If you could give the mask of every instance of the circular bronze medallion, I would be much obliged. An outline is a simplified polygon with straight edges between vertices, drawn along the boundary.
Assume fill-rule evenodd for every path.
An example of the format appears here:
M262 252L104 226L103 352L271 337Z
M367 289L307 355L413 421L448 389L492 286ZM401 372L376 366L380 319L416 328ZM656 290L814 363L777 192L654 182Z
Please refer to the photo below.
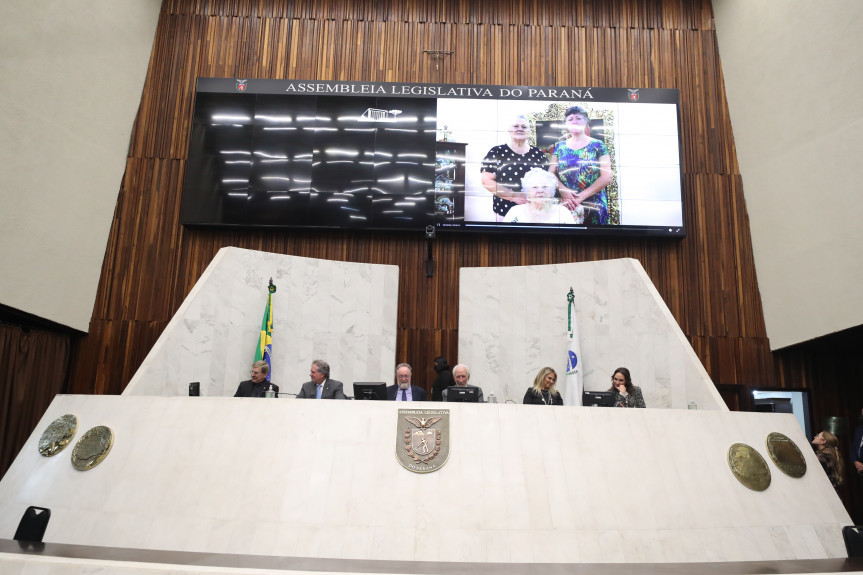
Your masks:
M103 461L110 451L113 444L113 434L109 427L103 426L96 426L85 433L79 440L73 450L71 459L74 467L79 470L87 470L91 469Z
M794 478L801 478L806 472L806 464L803 455L797 445L788 437L782 433L772 432L767 436L766 443L769 456L778 468L787 475Z
M39 453L44 456L52 456L62 451L69 444L76 434L78 426L78 421L76 416L72 414L65 414L52 422L45 430L40 438L38 445Z
M735 443L728 449L728 464L735 477L745 486L756 491L763 491L770 485L771 477L769 469L765 460L755 449L748 445L740 443Z

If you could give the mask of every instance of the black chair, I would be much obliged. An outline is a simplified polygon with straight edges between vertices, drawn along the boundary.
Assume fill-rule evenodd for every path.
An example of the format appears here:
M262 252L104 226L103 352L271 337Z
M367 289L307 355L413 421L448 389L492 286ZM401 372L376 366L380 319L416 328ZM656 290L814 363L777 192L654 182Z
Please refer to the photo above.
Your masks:
M32 506L27 508L20 521L13 539L22 544L27 543L41 543L49 521L51 513L50 509Z
M859 557L863 557L863 526L845 526L842 530L843 539L845 544L847 553L849 558Z

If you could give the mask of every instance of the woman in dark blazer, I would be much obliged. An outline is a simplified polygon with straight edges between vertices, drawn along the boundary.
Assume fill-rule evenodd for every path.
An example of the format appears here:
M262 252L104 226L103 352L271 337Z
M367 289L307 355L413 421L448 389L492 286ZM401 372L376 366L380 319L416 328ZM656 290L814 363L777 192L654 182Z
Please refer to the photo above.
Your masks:
M630 373L628 369L624 367L620 367L615 370L612 376L612 387L608 390L614 392L614 405L617 407L640 408L645 408L646 405L640 388L632 384Z
M544 367L539 372L535 378L533 387L528 389L523 400L523 404L552 405L563 405L563 400L561 395L556 389L557 373L550 367Z

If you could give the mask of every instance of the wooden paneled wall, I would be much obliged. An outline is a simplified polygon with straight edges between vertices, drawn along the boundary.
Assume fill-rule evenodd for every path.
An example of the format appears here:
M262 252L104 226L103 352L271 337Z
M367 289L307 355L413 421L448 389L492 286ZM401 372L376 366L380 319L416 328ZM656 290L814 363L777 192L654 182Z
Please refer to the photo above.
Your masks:
M89 334L75 345L69 391L79 393L120 393L210 260L223 245L312 257L400 266L397 360L414 363L417 383L429 386L433 380L432 359L439 354L457 360L458 281L460 267L528 265L634 257L641 261L717 384L796 385L798 374L780 371L766 339L746 213L713 28L711 0L266 0L165 0L114 218ZM672 88L681 92L687 238L682 240L513 237L440 234L433 247L438 269L433 279L425 276L426 243L422 233L373 233L296 230L273 231L191 230L180 227L178 217L195 78L216 77ZM453 50L454 55L434 59L422 50ZM554 329L538 319L536 330Z
M744 202L726 104L709 0L472 1L468 0L165 0L112 228L89 335L75 345L71 392L119 393L217 250L226 245L320 258L399 265L401 272L397 358L415 364L419 384L432 382L431 360L438 354L457 360L458 271L461 267L527 265L632 257L641 261L716 382L780 384L765 335ZM177 222L195 79L199 76L538 85L678 88L681 92L686 214L690 235L682 241L439 235L433 246L438 271L433 278L425 277L426 242L420 229L415 233L366 233L335 231L207 231L183 229ZM423 53L424 49L453 50L455 55L435 58ZM539 320L536 329L550 329Z

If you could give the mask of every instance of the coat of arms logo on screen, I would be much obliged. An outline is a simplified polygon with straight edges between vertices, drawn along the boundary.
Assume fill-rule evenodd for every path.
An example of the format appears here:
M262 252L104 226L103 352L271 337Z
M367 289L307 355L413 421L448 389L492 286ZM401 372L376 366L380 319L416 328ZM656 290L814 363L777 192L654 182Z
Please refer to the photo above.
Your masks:
M401 465L412 472L421 473L429 473L439 469L447 462L449 451L449 410L399 409L398 414L396 450L397 459Z
M244 92L247 90L248 84L248 79L236 79L237 84L236 85L236 91L239 92Z
M629 100L633 102L637 102L639 99L639 95L638 93L639 89L628 89L629 94L628 95Z

